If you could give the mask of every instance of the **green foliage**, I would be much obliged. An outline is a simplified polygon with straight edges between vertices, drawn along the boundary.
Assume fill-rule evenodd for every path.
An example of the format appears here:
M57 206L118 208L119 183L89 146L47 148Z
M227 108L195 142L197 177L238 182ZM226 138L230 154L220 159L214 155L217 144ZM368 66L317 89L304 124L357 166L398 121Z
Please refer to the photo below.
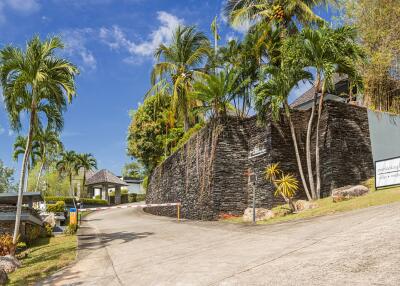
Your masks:
M64 233L64 234L69 235L73 235L77 232L78 228L78 225L76 224L70 224L65 228Z
M128 202L131 203L136 202L137 200L137 195L136 193L132 193L128 195Z
M1 234L0 237L0 256L4 256L6 255L13 254L15 251L16 246L13 243L13 239L12 235L8 234Z
M14 173L14 169L10 168L9 168L4 165L2 160L0 160L0 193L7 192L11 192L16 191L16 186L14 183L13 177Z
M53 235L53 227L49 224L46 223L44 226L45 227L45 231L46 237L52 237Z
M42 235L43 231L41 226L35 225L26 225L25 235L23 239L29 245L30 245L37 239Z
M44 189L43 194L46 196L69 196L69 182L68 178L60 176L58 172L55 167L54 162L47 168L47 172L43 175L43 179L46 183L46 187ZM35 166L35 168L31 171L29 175L28 188L29 191L33 191L35 186L37 175L39 171L39 166Z
M137 194L136 199L137 202L144 201L145 201L146 197L146 194Z
M172 152L174 152L182 147L189 139L203 127L204 127L204 123L202 122L200 122L195 125L186 132L184 134L181 139L180 139L176 145L172 150ZM146 187L147 189L147 184ZM143 184L144 186L144 183Z
M46 209L47 212L54 212L52 213L64 212L65 208L65 202L63 201L58 201L54 204L47 204Z
M275 182L277 186L275 193L275 196L279 196L279 195L283 196L287 198L291 198L295 195L299 188L297 179L292 175L290 174L282 174L280 178L276 179Z
M143 165L142 167L140 163L133 161L135 162L126 163L124 166L122 173L124 177L130 177L134 179L143 179L144 175Z
M96 199L81 198L76 202L80 202L84 204L85 205L107 205L108 203L106 200ZM73 203L73 199L72 197L48 196L44 198L46 202L53 202L62 201L66 203L67 204L71 204Z

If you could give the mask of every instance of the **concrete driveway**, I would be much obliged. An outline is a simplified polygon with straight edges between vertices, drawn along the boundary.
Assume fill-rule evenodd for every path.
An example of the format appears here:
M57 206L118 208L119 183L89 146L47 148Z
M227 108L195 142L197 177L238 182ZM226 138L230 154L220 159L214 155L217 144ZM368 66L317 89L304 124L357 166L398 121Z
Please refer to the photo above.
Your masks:
M135 209L120 209L97 212L89 215L84 223L79 236L80 248L77 263L53 276L41 285L225 285L400 285L400 203L371 208L307 220L267 226L245 226L214 222L196 222L186 221L178 223L174 219L149 215Z

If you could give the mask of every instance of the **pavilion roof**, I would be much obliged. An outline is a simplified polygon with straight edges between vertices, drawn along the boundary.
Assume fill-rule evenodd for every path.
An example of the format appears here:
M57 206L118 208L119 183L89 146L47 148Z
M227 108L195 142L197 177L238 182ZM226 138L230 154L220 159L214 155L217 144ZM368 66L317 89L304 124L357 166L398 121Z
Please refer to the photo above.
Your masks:
M101 185L106 183L111 185L122 186L128 186L128 184L126 183L111 172L109 170L103 169L102 169L90 177L86 180L86 186L97 185Z

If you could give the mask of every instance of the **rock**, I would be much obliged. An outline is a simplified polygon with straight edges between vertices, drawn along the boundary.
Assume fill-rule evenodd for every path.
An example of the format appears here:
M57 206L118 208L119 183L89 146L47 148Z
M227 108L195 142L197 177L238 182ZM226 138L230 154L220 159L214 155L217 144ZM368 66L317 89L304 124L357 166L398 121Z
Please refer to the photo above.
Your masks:
M2 269L0 269L0 285L6 285L8 281L8 276L6 272Z
M48 224L52 227L54 227L56 223L55 219L55 215L54 213L50 213L45 219L44 217L44 222Z
M275 216L275 213L272 211L268 209L262 208L257 208L255 209L256 217L256 221L265 220L272 218ZM244 211L243 220L243 221L248 222L252 222L253 220L253 208L248 208Z
M335 189L332 192L332 196L333 202L338 202L351 199L352 198L365 195L369 192L368 188L362 185L357 185L355 186L347 186Z
M303 200L297 200L295 203L296 211L299 212L310 209L313 209L318 207L318 204L315 202Z
M4 270L6 273L10 273L14 271L19 267L21 266L20 262L14 257L10 255L5 255L7 256L0 256L0 270Z

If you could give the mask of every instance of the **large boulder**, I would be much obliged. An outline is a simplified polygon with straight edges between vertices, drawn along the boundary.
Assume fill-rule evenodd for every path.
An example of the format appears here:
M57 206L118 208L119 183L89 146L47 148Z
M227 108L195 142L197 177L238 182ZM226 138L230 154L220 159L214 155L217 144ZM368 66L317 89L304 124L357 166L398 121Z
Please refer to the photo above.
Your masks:
M6 285L8 281L8 276L6 272L2 269L0 269L0 285Z
M43 221L48 224L52 227L54 227L56 225L55 214L53 213L49 213L44 219Z
M255 211L256 217L256 221L265 220L272 218L275 216L275 213L271 210L263 208L256 208ZM243 221L248 222L252 222L253 220L253 208L248 208L244 211L243 220Z
M333 202L338 202L351 199L352 198L365 195L369 192L368 188L362 185L357 185L355 186L347 186L339 188L332 190L332 196Z
M318 207L318 204L316 202L303 200L297 200L295 203L296 211L299 212L310 209L313 209Z
M21 266L20 262L14 257L10 255L5 255L7 256L0 256L0 270L4 270L6 273L10 273L15 271L17 268Z

